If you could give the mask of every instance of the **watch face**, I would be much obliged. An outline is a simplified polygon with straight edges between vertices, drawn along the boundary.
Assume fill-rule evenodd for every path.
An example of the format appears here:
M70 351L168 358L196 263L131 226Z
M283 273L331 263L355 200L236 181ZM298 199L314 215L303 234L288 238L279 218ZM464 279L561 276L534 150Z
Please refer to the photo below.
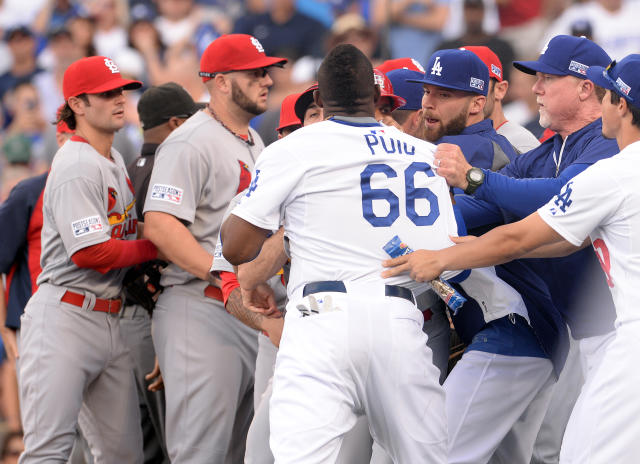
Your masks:
M483 172L478 170L471 170L469 173L469 177L472 182L477 183L482 181L483 179Z

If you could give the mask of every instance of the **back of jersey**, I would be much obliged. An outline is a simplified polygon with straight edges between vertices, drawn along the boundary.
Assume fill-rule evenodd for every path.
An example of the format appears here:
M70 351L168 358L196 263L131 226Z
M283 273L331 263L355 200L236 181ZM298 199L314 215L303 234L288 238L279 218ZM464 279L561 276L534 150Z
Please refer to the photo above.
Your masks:
M439 249L452 245L448 235L456 235L456 225L447 185L444 179L436 175L432 168L435 146L378 123L362 123L333 119L301 129L265 149L258 160L251 185L241 203L232 213L259 227L270 230L277 230L282 220L289 240L292 263L289 285L290 295L307 282L331 280L361 281L413 285L408 275L386 280L381 278L381 261L389 257L382 247L396 235L413 249Z

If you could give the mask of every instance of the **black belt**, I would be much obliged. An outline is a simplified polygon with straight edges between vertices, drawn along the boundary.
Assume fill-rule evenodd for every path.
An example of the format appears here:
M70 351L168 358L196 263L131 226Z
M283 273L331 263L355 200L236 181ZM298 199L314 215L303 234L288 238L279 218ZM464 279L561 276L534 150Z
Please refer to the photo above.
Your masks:
M310 294L326 292L332 292L347 293L345 285L342 281L319 281L306 284L303 289L303 298ZM414 304L415 302L412 291L406 288L395 285L385 285L385 296L402 298Z

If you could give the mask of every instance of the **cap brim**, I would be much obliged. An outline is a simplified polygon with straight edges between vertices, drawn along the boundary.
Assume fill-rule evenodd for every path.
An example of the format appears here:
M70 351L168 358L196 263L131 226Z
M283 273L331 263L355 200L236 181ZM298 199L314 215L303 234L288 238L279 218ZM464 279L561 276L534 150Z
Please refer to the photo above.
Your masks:
M405 82L428 84L436 86L453 90L460 90L465 92L483 95L485 95L481 92L473 91L465 88L461 88L457 86L453 85L449 85L440 81L434 81L427 79L417 80L409 79Z
M603 73L606 72L606 68L599 66L590 66L587 70L587 78L595 84L605 89L616 91L615 87L604 77Z
M129 80L118 77L94 88L88 89L82 93L95 94L105 92L119 88L123 88L125 90L134 90L139 88L142 86L142 82L134 80Z
M554 75L568 75L568 72L564 72L558 69L543 63L539 61L514 61L513 66L517 69L527 74L534 75L538 72Z
M289 61L285 58L264 56L258 59L238 67L234 67L234 69L230 69L229 71L257 69L272 66L283 66Z
M299 120L304 124L304 118L306 111L313 101L313 93L318 87L312 87L301 94L296 101L294 107L294 111Z

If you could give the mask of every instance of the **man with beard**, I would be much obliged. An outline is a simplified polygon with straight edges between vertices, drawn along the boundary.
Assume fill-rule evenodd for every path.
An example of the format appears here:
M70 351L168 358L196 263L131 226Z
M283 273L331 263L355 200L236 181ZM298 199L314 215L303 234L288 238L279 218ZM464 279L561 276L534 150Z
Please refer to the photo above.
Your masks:
M509 162L517 153L507 139L497 133L493 128L491 120L484 120L484 108L486 104L489 85L489 75L486 65L473 53L466 50L437 50L430 58L424 77L419 79L409 79L408 82L423 83L424 93L422 103L426 140L435 143L452 143L458 145L472 165L494 170L501 168Z
M257 346L257 332L225 311L219 281L210 274L220 224L228 203L236 194L249 187L254 162L264 146L258 134L249 127L250 119L265 111L269 88L273 83L268 71L274 66L283 65L287 59L267 56L257 38L242 33L220 36L206 48L201 59L200 74L211 96L208 109L196 113L170 135L158 148L145 205L145 234L161 249L170 263L163 271L161 282L165 289L157 302L153 317L153 339L165 385L166 399L166 437L168 452L173 463L242 462L253 407L253 379Z

